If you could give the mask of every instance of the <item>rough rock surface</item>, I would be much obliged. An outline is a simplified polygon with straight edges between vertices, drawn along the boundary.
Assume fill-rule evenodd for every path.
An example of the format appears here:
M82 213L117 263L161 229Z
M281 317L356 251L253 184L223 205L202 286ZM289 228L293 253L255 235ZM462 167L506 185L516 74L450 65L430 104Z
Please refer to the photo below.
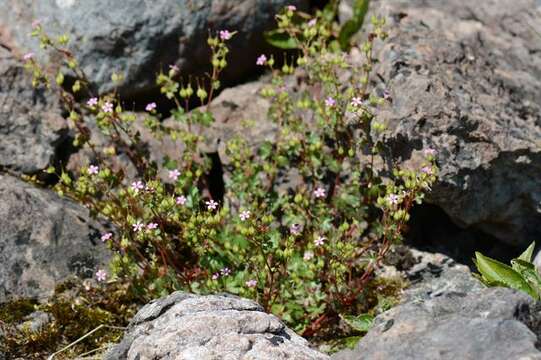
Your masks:
M107 360L138 359L142 360L149 359L204 360L219 359L230 360L239 359L268 360L281 359L308 360L329 359L329 357L310 348L306 340L297 335L274 316L265 313L261 307L252 301L229 295L216 295L200 296L180 292L176 292L164 298L151 302L141 309L131 322L122 342L109 351L105 358Z
M67 127L58 107L53 94L44 90L36 90L32 88L30 76L26 74L21 62L16 59L10 51L0 46L0 167L6 167L19 172L34 173L45 168L56 160L59 156L58 151L67 135Z
M390 129L389 143L395 156L412 162L422 147L437 148L440 170L440 182L433 190L430 201L442 208L459 225L478 229L510 244L524 246L541 236L541 72L541 2L533 0L497 0L474 2L466 0L440 1L414 0L383 0L374 2L374 11L387 17L391 36L377 54L381 62L376 70L391 91L394 100L392 108L380 115L388 122Z
M238 81L255 70L255 59L261 53L270 50L262 38L263 31L275 27L275 15L288 4L307 9L308 0L217 0L130 0L120 1L98 0L91 1L75 0L0 0L0 38L21 52L37 48L37 41L28 37L33 20L39 20L47 31L57 34L66 33L71 36L74 52L83 68L101 93L112 90L111 71L126 72L126 77L118 89L127 97L155 88L155 74L161 69L176 63L184 74L200 73L208 60L208 48L206 41L209 30L216 32L225 29L239 32L231 41L230 67L224 74L226 79Z
M100 241L100 226L89 219L86 209L59 197L51 191L40 189L8 175L0 175L0 303L12 296L45 297L51 294L56 283L66 279L70 275L76 275L82 278L92 277L97 268L107 261L107 251Z
M405 293L402 304L378 316L375 321L375 325L353 350L345 350L333 355L332 360L384 359L388 360L464 359L541 359L541 353L537 348L537 336L541 329L541 308L528 295L505 288L485 288L471 275L465 266L454 263L451 259L439 254L422 253L414 251L414 255L422 260L407 272L413 284Z

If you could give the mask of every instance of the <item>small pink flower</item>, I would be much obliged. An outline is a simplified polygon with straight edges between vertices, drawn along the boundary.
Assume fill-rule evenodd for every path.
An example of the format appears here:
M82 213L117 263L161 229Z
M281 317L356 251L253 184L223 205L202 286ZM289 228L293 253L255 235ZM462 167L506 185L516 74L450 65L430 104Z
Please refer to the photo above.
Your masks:
M226 267L220 270L221 277L222 276L229 276L231 274L231 270L227 267Z
M302 230L302 226L300 224L296 223L295 223L290 226L290 233L293 235L298 235L300 234Z
M106 280L107 276L107 272L102 269L99 269L96 273L95 275L98 282L102 282Z
M155 104L157 103L154 102L147 104L145 108L145 109L147 112L151 112L155 110L157 105Z
M400 197L398 195L394 194L389 194L387 198L388 202L392 205L397 205L400 201Z
M317 19L316 20L315 18L311 20L306 24L310 27L312 27L316 25Z
M131 185L131 189L136 193L137 193L145 188L145 186L142 181L133 181Z
M314 253L311 251L306 251L304 254L303 258L305 261L309 261L310 260L314 257Z
M172 73L175 74L180 72L180 70L178 66L174 64L170 65L169 64L169 68Z
M34 53L30 52L28 53L26 53L23 57L24 60L27 61L31 60L34 56Z
M139 222L138 222L134 224L132 224L132 227L134 232L138 232L142 230L144 226L143 223Z
M354 107L359 107L363 105L363 102L361 98L359 97L353 97L351 101L351 105Z
M425 156L435 156L436 154L436 150L431 148L426 148L424 151Z
M297 7L296 9L296 6L292 5L288 5L290 6L287 6L287 10L292 12L296 11Z
M149 230L153 230L157 228L158 226L158 224L156 223L150 223L147 225L147 229Z
M315 189L314 192L314 196L317 198L324 198L326 196L326 192L324 188L318 187L320 188Z
M255 288L257 285L257 280L251 279L245 282L245 283L247 287L251 288Z
M328 97L325 101L325 105L328 107L333 107L336 105L336 101L331 97Z
M217 280L220 276L220 274L218 273L214 273L212 276L212 280Z
M109 233L102 234L101 239L102 242L105 242L111 239L113 235L111 232L107 232Z
M187 202L187 198L183 195L176 197L176 204L179 205L183 206Z
M86 103L88 107L93 107L97 105L98 103L98 99L95 97L91 98L86 102L88 103Z
M232 33L227 30L222 30L218 32L221 40L223 41L230 40L232 36Z
M426 166L422 168L421 171L422 172L428 175L432 175L433 174L433 170L431 166Z
M239 216L241 220L241 221L245 221L249 219L251 215L251 212L248 210L244 210L246 211L242 211Z
M210 210L214 210L218 207L218 203L213 200L208 200L210 201L206 201L207 209Z
M177 169L173 169L175 170L170 170L168 174L169 179L174 180L172 181L177 181L179 176L181 175L180 171Z
M102 106L102 111L106 113L112 113L113 111L113 104L110 102L105 102Z
M93 175L98 174L99 170L99 167L95 165L90 165L88 168L88 174Z
M261 55L257 58L256 64L260 66L261 66L265 65L267 61L267 57L263 54Z
M314 241L314 245L317 247L322 246L324 243L326 239L326 238L322 236L318 236Z
M42 23L38 20L34 20L31 24L32 29L34 29L34 30L38 28L41 24Z

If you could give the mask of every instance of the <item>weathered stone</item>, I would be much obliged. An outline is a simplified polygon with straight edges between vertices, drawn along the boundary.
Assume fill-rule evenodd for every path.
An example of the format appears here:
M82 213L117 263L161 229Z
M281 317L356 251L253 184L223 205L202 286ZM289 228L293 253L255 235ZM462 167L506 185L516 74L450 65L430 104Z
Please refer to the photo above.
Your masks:
M342 360L373 359L400 360L450 359L541 359L541 352L536 348L537 336L526 326L533 321L537 323L541 317L541 312L528 295L507 288L491 288L469 293L453 292L446 292L429 300L418 302L412 301L392 309L376 318L374 326L359 343L354 351L337 355L333 359Z
M29 173L34 173L47 167L59 157L58 150L66 138L68 132L66 124L61 115L55 96L46 90L38 90L33 88L31 84L31 77L25 73L22 63L17 60L10 51L2 47L0 42L0 167L6 167L18 172Z
M295 5L300 9L308 9L308 0L217 0L139 0L119 1L97 0L92 1L70 0L45 0L41 1L23 0L0 0L0 38L21 52L32 49L37 50L37 40L28 38L32 22L38 19L46 31L55 34L67 33L71 38L72 50L77 56L82 67L100 93L111 91L113 87L111 80L112 71L125 72L125 79L117 89L125 96L137 95L156 88L155 75L161 69L167 70L168 64L177 64L185 75L196 73L202 74L209 60L209 52L206 40L210 31L228 30L239 32L229 43L231 51L228 57L230 65L224 73L224 79L237 81L256 70L255 60L259 54L271 50L270 46L263 41L262 32L276 27L275 16L285 5Z
M440 180L431 193L429 201L441 207L459 225L481 230L509 244L524 246L541 235L541 85L541 43L538 36L541 31L541 3L532 0L471 2L466 0L440 1L407 0L382 0L373 2L375 12L387 17L390 36L375 56L380 60L376 70L392 93L393 106L379 115L388 122L390 130L388 141L394 155L404 161L414 161L419 150L424 147L435 147L440 168Z
M283 359L307 360L328 359L329 357L310 348L307 342L288 328L277 318L264 312L261 306L252 301L227 294L202 296L178 292L150 303L141 309L131 322L122 342L109 351L105 358L110 360L135 359L196 359L200 360L221 359L233 360L238 359L248 360Z
M50 190L40 189L8 175L0 175L0 302L5 301L9 296L45 297L51 294L56 284L66 279L67 275L76 275L82 278L92 277L97 268L103 265L107 259L107 251L100 241L100 226L89 219L87 210L69 201L60 198Z

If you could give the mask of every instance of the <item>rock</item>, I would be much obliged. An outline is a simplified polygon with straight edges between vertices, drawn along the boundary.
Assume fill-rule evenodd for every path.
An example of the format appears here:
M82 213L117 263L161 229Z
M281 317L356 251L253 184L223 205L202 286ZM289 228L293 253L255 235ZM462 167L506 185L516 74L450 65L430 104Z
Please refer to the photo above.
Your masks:
M406 272L412 284L403 294L402 304L376 317L374 326L353 350L344 350L332 355L332 360L384 359L388 360L461 359L541 359L541 353L536 347L538 334L541 334L541 304L537 303L526 294L505 288L486 288L471 275L467 267L457 264L445 255L426 253L412 250L419 262Z
M447 359L541 359L541 352L536 348L537 336L526 326L536 322L538 331L538 323L541 318L540 309L528 295L506 288L490 288L468 293L448 292L426 301L418 302L413 301L397 307L377 317L374 326L359 343L354 351L334 357L339 360L368 359L404 360Z
M6 167L18 172L29 173L35 173L47 167L60 158L59 150L67 138L68 130L65 122L61 115L55 96L46 90L37 90L32 88L30 75L26 74L22 64L17 60L9 50L0 45L0 167Z
M125 80L119 85L119 92L129 97L156 89L155 74L172 63L178 65L183 74L202 73L209 61L209 51L206 41L209 30L215 32L226 29L239 32L230 42L231 51L228 58L230 66L224 73L224 80L237 82L256 70L255 61L258 55L272 49L263 41L262 32L276 27L275 16L285 5L295 5L300 9L308 9L308 0L240 0L236 1L222 0L159 0L155 1L141 0L120 1L96 0L92 1L70 0L46 0L37 2L30 0L0 0L0 38L21 52L38 49L37 41L28 37L33 20L39 20L44 29L54 34L70 34L72 50L100 94L113 90L111 71L125 72Z
M541 43L538 38L541 31L541 2L533 0L472 2L465 0L455 0L442 2L418 0L382 0L373 2L373 11L387 17L390 37L375 55L380 61L376 70L392 94L393 106L379 115L388 122L390 130L387 142L393 154L405 163L415 160L420 150L427 147L436 148L441 180L433 189L429 201L440 207L460 226L480 230L506 243L523 247L541 236L541 78Z
M227 294L201 296L180 292L176 292L166 297L156 300L143 307L132 320L122 342L111 349L105 356L105 360L140 359L173 359L196 360L225 359L229 360L240 359L248 360L283 359L308 360L329 359L329 357L310 348L308 342L288 328L277 318L264 312L261 306L252 301Z
M108 261L108 252L99 240L101 227L95 222L90 220L86 209L69 201L60 198L50 190L40 189L8 175L0 175L0 303L12 296L31 297L46 297L52 293L56 284L64 280L71 274L84 278L92 277L97 268Z

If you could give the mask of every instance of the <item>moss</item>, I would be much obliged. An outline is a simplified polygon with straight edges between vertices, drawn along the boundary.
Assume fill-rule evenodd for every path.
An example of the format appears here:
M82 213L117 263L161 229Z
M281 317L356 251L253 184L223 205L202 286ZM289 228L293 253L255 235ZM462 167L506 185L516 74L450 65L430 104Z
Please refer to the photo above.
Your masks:
M80 338L101 325L106 325L118 327L126 326L137 310L138 304L128 287L115 283L104 286L98 286L76 280L69 280L57 287L55 293L47 303L39 304L29 299L22 299L3 305L1 309L2 322L0 329L5 337L0 345L0 352L4 352L8 358L42 359ZM61 359L71 359L85 352L100 348L109 343L118 342L123 334L121 329L102 328L56 358ZM37 310L48 313L52 320L44 325L38 331L32 331L28 325L23 323L24 317Z

